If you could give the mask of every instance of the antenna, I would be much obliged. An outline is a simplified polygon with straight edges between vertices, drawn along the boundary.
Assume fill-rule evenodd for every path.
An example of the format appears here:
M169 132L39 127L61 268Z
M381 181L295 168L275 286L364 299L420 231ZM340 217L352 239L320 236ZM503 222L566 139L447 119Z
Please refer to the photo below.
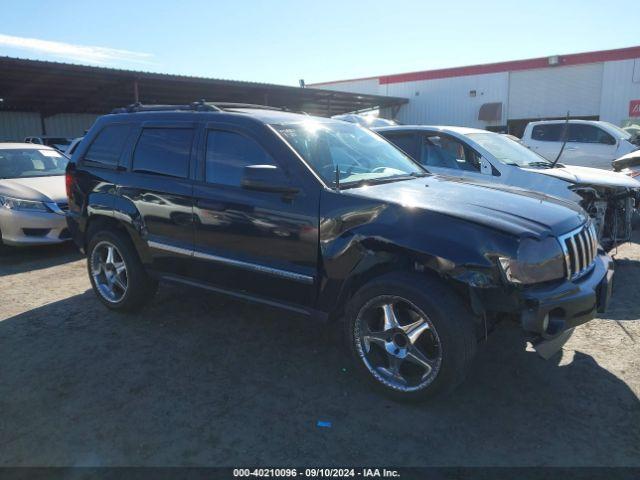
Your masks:
M565 148L568 139L567 135L568 127L569 123L570 113L571 112L567 111L566 120L564 124L562 135L563 143L559 152L556 158L555 159L551 164L551 168L554 168L558 162Z

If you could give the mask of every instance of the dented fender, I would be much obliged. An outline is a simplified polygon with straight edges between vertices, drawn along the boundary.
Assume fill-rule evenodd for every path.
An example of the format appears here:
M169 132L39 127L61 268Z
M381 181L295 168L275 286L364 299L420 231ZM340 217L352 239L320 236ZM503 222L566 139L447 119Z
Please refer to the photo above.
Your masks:
M490 227L440 212L418 208L413 208L379 200L336 192L326 191L322 195L319 231L321 279L317 309L331 311L343 303L354 290L373 277L397 270L432 273L460 284L475 288L487 288L501 286L502 278L496 262L498 256L515 256L518 248L518 238Z

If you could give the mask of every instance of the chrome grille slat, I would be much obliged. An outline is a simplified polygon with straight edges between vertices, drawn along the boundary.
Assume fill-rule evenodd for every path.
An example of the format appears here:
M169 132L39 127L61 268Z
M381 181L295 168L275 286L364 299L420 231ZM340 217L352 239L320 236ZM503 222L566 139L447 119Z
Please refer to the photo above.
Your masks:
M577 247L576 242L574 237L573 236L569 238L570 245L570 249L572 260L572 272L580 271L579 270L579 264Z
M584 230L579 233L578 232L577 239L579 244L580 250L580 261L581 259L579 270L583 270L588 264L587 259L586 246L586 242L584 242L583 233L584 235Z
M591 238L590 231L588 228L583 231L583 235L587 252L587 258L590 259L593 257L592 252L592 243Z
M559 240L564 253L568 279L576 279L590 271L594 263L594 260L597 255L597 239L595 231L592 224L587 224L579 228L560 237Z

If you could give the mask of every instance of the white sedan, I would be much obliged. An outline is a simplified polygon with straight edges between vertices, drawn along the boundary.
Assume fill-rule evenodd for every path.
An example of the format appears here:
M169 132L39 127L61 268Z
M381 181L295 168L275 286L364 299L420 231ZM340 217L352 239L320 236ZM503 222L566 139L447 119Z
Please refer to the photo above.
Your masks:
M478 129L450 126L399 126L373 129L393 143L433 173L485 183L493 182L564 198L580 204L592 217L601 243L607 250L631 238L633 209L636 198L640 196L640 182L620 173L579 166L568 166L562 163L552 163L523 145L503 135Z
M55 149L44 145L21 143L0 143L0 243L13 246L51 244L60 243L70 239L66 223L66 212L68 208L65 185L65 170L68 159Z

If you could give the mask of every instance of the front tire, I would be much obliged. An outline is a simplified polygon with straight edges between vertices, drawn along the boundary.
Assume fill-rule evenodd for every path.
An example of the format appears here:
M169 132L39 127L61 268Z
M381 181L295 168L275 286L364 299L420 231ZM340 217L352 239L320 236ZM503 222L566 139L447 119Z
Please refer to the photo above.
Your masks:
M90 240L87 251L87 266L90 280L95 293L102 303L112 310L121 311L134 311L139 309L153 297L157 289L157 282L148 275L137 254L130 240L123 231L111 230L102 230L93 235Z
M345 323L347 340L358 370L386 394L397 400L419 401L450 392L464 380L477 346L476 329L473 315L466 308L462 299L440 280L429 276L394 273L376 279L363 286L353 297L347 306Z

